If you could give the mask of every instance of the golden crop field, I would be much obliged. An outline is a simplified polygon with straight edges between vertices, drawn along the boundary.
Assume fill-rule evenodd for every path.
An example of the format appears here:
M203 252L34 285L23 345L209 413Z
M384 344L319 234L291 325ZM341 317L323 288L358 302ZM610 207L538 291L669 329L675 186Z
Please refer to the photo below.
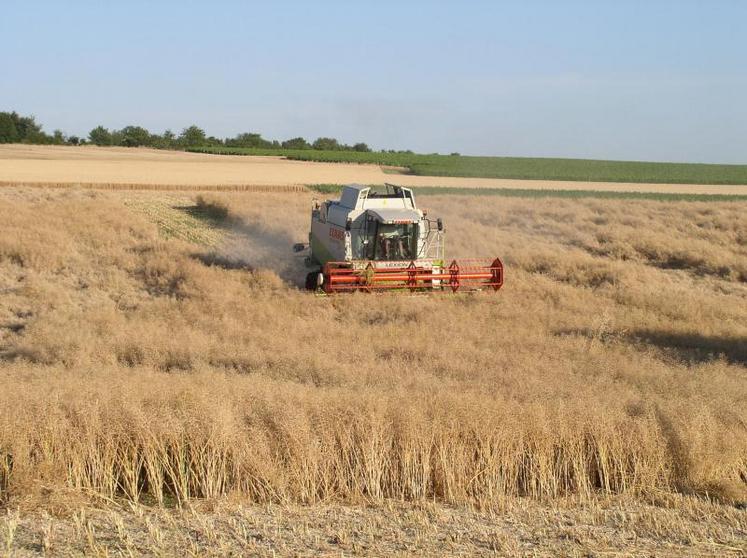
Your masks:
M404 169L367 164L319 162L290 160L277 156L252 156L220 155L139 148L5 144L0 146L0 185L31 185L49 187L83 186L99 189L147 189L162 190L192 188L237 190L271 186L289 188L300 185L361 183L366 184L383 184L390 181L405 186L423 187L498 188L542 190L588 190L612 192L643 192L650 193L747 195L747 185L675 184L656 184L594 181L578 182L559 180L526 180L440 176L419 176L401 173Z
M724 556L747 551L747 202L723 202L422 196L418 203L445 220L449 257L503 257L507 283L499 293L318 296L297 287L305 270L290 246L306 239L312 192L222 193L114 191L4 187L0 195L0 501L8 511L0 517L0 545L15 553L168 554L282 553L575 555L594 552Z

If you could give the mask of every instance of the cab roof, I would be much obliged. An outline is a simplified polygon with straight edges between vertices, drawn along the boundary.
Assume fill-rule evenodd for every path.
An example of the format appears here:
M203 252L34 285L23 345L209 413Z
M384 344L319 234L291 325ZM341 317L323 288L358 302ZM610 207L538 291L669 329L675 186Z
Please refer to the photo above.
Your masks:
M384 184L385 191L381 191L374 187L357 184L350 184L343 187L339 205L347 208L359 210L377 208L387 208L393 205L412 210L416 209L413 192L410 188L403 187L390 184Z

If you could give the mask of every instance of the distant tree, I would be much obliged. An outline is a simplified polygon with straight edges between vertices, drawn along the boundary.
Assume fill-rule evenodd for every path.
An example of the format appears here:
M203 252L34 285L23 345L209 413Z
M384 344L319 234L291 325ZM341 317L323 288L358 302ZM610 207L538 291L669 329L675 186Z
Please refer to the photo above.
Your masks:
M22 140L19 137L19 141L25 144L49 144L53 143L53 137L50 135L42 131L31 130L27 134Z
M450 156L460 156L460 153L458 152L454 152L450 153Z
M52 143L58 145L64 144L66 142L66 138L62 130L57 129L53 131L52 139Z
M37 124L34 116L29 116L23 117L14 112L10 114L15 117L15 124L20 140L23 141L29 140L43 135L41 125Z
M241 133L234 137L225 141L225 145L231 147L258 148L271 148L273 143L263 138L257 133Z
M151 146L164 149L169 149L173 148L176 144L177 140L176 135L170 129L166 129L162 135L154 134L151 137Z
M340 150L341 146L337 140L333 138L321 137L315 140L312 145L312 148L316 150Z
M13 143L19 141L19 136L12 113L0 112L0 143Z
M91 142L96 145L101 146L107 146L112 145L112 135L107 128L100 125L90 131L88 136Z
M204 145L206 138L204 130L195 125L191 125L183 130L178 139L179 144L185 146L197 146Z
M283 141L281 145L283 149L308 149L312 147L303 137L296 137Z
M371 152L371 150L367 144L365 143L360 142L353 145L352 149L357 152Z
M123 137L124 137L121 131L119 130L112 130L111 133L111 145L118 146L124 145L123 144Z
M11 112L0 112L0 143L14 142L33 143L49 143L50 137L43 133L40 125L35 122L35 117L31 116L20 116L16 111Z
M126 126L119 131L120 136L119 145L127 147L150 146L151 134L147 129L139 126Z
M160 148L166 148L166 143L162 135L155 133L150 133L148 141L148 145L151 147Z
M67 143L71 145L79 145L80 143L80 139L78 136L72 135L67 138Z

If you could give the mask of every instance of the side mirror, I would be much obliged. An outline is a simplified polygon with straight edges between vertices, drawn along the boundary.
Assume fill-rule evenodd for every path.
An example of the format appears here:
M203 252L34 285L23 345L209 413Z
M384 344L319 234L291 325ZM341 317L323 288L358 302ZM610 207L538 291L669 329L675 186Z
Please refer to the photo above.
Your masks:
M350 218L346 220L345 230L349 232L351 230L352 226L352 221Z
M437 221L437 227L438 231L443 231L443 222L441 218L438 218Z

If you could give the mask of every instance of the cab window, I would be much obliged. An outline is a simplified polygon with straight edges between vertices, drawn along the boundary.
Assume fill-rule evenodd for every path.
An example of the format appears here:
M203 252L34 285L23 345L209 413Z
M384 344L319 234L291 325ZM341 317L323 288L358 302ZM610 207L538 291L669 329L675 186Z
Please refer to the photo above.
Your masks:
M367 247L369 259L384 261L409 260L416 258L417 234L417 224L412 223L402 224L389 224L377 223L369 232Z

